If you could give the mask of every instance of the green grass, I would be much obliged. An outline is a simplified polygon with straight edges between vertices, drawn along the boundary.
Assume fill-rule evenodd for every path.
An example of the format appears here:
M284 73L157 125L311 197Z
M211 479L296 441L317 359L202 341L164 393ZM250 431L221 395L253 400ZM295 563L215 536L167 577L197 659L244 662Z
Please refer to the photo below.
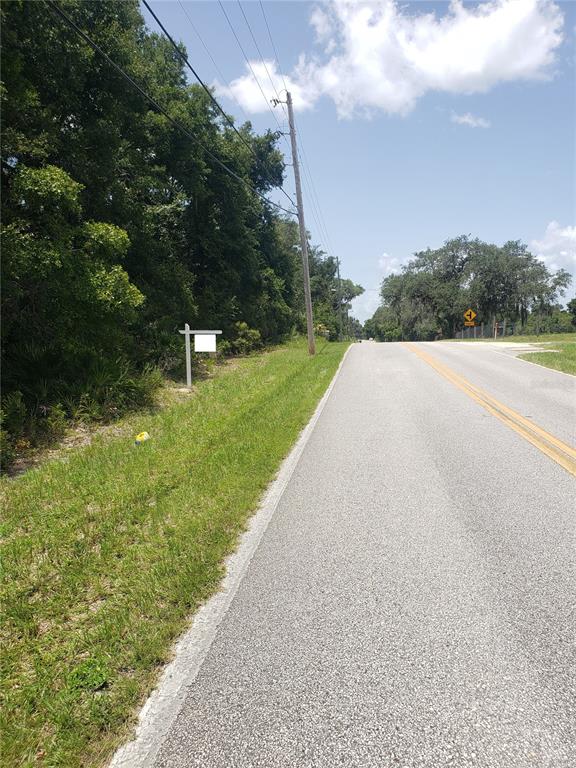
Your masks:
M576 329L575 332L569 333L548 334L508 336L502 339L498 339L497 341L509 341L521 343L565 342L571 342L576 343Z
M259 356L244 359L198 385L194 397L158 412L131 419L134 429L130 437L97 436L92 444L1 484L4 515L4 598L2 760L6 766L97 766L104 765L118 743L127 736L139 706L150 691L176 637L183 631L192 612L217 588L223 574L222 559L233 550L250 514L331 380L347 344L326 344L312 360L300 341ZM133 434L146 429L152 439L136 448Z
M519 356L522 359L550 368L570 374L576 375L576 342L561 342L559 343L551 343L542 348L542 351L523 354Z
M542 351L518 355L519 358L556 370L571 374L576 375L576 332L570 333L548 334L519 336L509 336L495 340L485 339L454 339L445 341L476 342L482 341L492 343L508 342L527 343L541 346Z
M558 342L576 342L576 331L572 333L544 334L538 335L512 335L496 339L496 340L487 338L469 339L446 339L442 341L477 342L488 342L497 343L504 342L527 343Z

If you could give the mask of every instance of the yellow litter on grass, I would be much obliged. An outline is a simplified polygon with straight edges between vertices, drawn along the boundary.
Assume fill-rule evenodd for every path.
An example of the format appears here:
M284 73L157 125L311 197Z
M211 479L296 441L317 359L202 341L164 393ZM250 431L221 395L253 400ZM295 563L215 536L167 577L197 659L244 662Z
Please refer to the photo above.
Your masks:
M146 441L150 439L150 436L148 432L145 431L140 433L135 437L135 445L139 445Z

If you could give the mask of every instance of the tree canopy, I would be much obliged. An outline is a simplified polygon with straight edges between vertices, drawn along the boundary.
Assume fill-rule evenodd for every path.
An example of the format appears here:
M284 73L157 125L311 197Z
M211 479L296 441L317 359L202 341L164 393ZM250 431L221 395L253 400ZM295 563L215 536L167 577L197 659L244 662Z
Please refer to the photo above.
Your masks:
M2 236L3 322L2 335L4 412L15 397L31 413L60 404L68 412L81 397L101 402L103 394L93 386L96 377L108 381L127 374L138 377L151 364L173 369L183 357L177 329L184 323L220 328L231 341L247 326L262 343L277 343L305 325L298 233L295 222L261 197L283 184L285 168L276 133L255 134L249 121L232 129L202 87L188 84L182 58L167 39L146 29L137 0L66 0L58 5L161 109L148 100L44 2L9 1L2 3ZM318 322L327 326L336 338L340 303L346 304L357 288L346 283L343 297L334 298L335 262L312 247L311 267Z
M570 283L571 277L564 269L553 273L519 241L509 241L501 247L464 236L447 241L440 249L417 252L400 273L391 275L384 279L381 288L381 305L374 315L365 325L366 334L383 340L453 338L462 325L464 311L472 307L478 314L477 321L491 324L495 321L509 320L525 327L531 314L547 316L555 310L558 297Z

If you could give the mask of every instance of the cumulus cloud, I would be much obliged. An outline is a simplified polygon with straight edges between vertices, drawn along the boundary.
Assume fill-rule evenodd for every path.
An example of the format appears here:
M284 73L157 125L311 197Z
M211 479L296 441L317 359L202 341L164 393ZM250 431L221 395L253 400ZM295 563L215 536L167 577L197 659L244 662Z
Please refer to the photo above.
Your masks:
M391 256L389 253L384 252L378 260L378 268L381 278L382 279L389 276L389 275L399 273L401 270L403 263L398 257Z
M483 93L502 82L543 79L549 76L555 60L555 52L562 40L563 15L554 0L490 0L467 8L461 0L452 0L445 13L439 16L432 12L415 12L392 0L374 2L336 0L314 8L311 19L320 51L302 54L293 72L284 76L293 94L296 108L310 108L322 95L333 99L340 117L371 113L377 110L400 114L407 114L423 95L431 91L459 94ZM246 110L261 112L268 108L250 71L230 83L230 90ZM268 97L272 98L273 92L262 64L253 62L252 66ZM268 63L274 81L283 88L275 61Z
M314 90L305 86L305 76L303 70L306 66L303 61L295 68L294 76L284 75L278 71L277 63L273 60L264 61L253 61L245 65L245 74L233 80L226 86L216 81L213 85L218 96L225 96L235 99L247 112L254 113L267 111L271 101L278 93L283 97L285 88L289 89L291 93L295 110L303 110L311 107L319 94Z
M562 268L570 272L576 277L576 226L569 226L563 227L556 221L552 221L548 225L541 240L532 240L529 245L532 252L545 262L550 269L555 270Z
M380 296L380 287L383 279L389 275L399 273L403 265L403 261L399 258L385 252L377 259L377 275L373 286L369 286L363 294L353 300L352 305L353 307L352 314L363 322L373 315L380 305L381 301Z
M451 117L451 121L457 124L468 126L474 128L489 128L491 124L489 121L481 117L476 116L470 113L461 114L452 113Z
M361 322L365 322L368 318L372 317L380 305L380 292L371 290L352 300L352 309L351 314Z

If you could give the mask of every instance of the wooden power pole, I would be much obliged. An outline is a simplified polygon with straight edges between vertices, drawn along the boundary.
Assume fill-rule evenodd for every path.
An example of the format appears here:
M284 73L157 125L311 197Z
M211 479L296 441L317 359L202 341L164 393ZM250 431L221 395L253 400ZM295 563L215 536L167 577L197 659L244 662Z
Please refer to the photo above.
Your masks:
M337 268L338 290L339 314L339 341L343 341L343 305L342 284L340 272L340 261L338 257L336 257Z
M315 342L313 322L313 313L310 286L309 266L307 244L307 236L305 224L297 147L291 94L287 91L287 102L290 132L293 164L295 180L299 228L300 234L303 275L304 294L306 311L308 344L309 354L314 356L315 352Z

